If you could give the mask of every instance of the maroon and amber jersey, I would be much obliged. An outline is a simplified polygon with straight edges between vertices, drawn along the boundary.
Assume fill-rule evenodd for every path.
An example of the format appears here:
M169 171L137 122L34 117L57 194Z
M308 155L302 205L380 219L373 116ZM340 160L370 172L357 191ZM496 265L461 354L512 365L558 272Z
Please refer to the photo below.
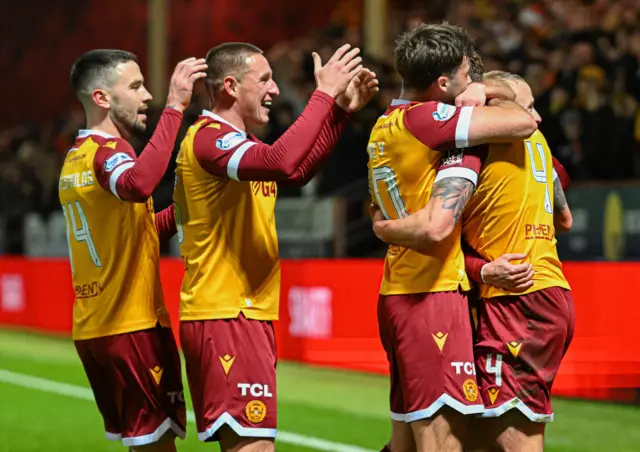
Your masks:
M476 191L469 201L463 215L464 236L467 243L485 259L491 262L506 253L521 253L527 255L527 261L532 263L535 273L533 287L523 293L527 293L551 287L570 288L562 272L562 266L557 254L553 212L553 186L555 174L550 150L544 137L540 131L536 131L529 139L508 144L491 144L480 175ZM481 285L481 294L483 298L514 294L496 287Z
M159 322L164 326L170 326L165 306L159 278L159 248L152 199L143 204L121 201L116 188L118 180L136 161L136 154L125 140L113 137L98 131L81 131L73 147L66 156L59 181L59 196L66 223L73 283L76 296L73 313L73 338L79 340L118 334L152 328Z
M425 207L430 200L432 187L436 181L450 177L463 177L475 183L480 169L480 159L466 150L458 149L468 146L468 135L473 107L458 108L437 102L413 103L395 101L385 114L378 119L371 134L368 146L369 160L369 179L373 202L378 205L387 220L403 218ZM457 224L452 234L432 251L428 256L404 247L391 245L386 255L383 279L380 291L382 295L452 291L469 289L461 246L461 225Z
M215 114L206 111L188 131L182 143L177 162L174 202L181 254L186 269L181 290L180 320L196 320L234 318L242 313L246 318L260 320L274 320L278 318L280 279L280 265L274 212L278 185L271 181L240 181L238 174L240 160L250 148L259 144L255 138L236 128Z

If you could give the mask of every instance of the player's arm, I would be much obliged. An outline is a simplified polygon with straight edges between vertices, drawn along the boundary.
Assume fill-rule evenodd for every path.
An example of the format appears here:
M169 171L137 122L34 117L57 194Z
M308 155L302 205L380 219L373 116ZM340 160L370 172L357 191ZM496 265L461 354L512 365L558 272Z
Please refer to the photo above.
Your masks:
M519 261L525 259L527 255L521 254L505 254L491 263L482 257L463 240L462 245L465 261L465 268L468 276L475 282L479 284L486 284L516 292L526 290L533 286L533 279L534 273L532 265L528 263L514 264L510 261Z
M102 187L124 201L142 203L146 202L160 182L168 166L182 118L182 113L172 108L166 108L163 113L154 133L138 159L131 147L125 140L117 139L105 142L97 151L94 160L94 168L97 179Z
M350 115L341 109L333 109L330 115L325 121L317 139L308 155L303 160L296 170L289 176L278 183L283 186L304 186L313 178L328 159L346 125L350 119ZM335 123L335 127L331 125Z
M554 197L554 226L557 231L564 232L569 231L573 224L573 218L563 189L559 179L555 177L553 181Z
M374 222L374 233L385 242L393 243L426 253L430 248L446 239L453 231L467 203L474 192L483 159L486 154L486 149L465 149L452 152L442 163L433 186L430 200L426 207L403 219L379 221Z
M515 94L508 84L499 80L486 80L479 83L472 83L465 92L456 98L456 105L463 109L462 123L459 137L466 136L467 144L464 146L473 146L481 144L507 142L528 138L537 128L537 123L531 114L522 107L514 102Z
M525 139L531 136L537 128L537 123L530 113L514 102L495 98L490 100L488 106L472 107L462 107L473 109L470 115L468 134L468 145L473 146L481 144L490 143L510 142Z
M155 223L160 243L164 243L172 237L177 233L177 227L175 217L174 206L172 203L169 207L155 214Z
M287 131L272 146L242 137L241 132L222 131L212 128L201 129L196 135L194 142L194 152L201 166L212 175L242 181L281 181L291 177L313 148L321 134L338 136L343 126L344 115L339 112L340 108L331 96L317 90L312 96L303 112ZM329 153L327 147L333 144L328 140L320 144L319 153ZM223 144L226 138L231 146Z
M554 208L554 226L557 231L564 232L570 230L573 223L572 215L566 199L565 192L569 187L571 183L570 177L561 163L554 157L552 157L553 167Z
M425 254L434 246L446 239L452 232L466 204L475 190L474 182L463 177L452 177L436 183L432 191L432 196L427 206L405 218L394 220L381 220L377 215L374 219L374 231L377 237L386 242L406 247Z
M341 108L328 118L328 122L334 122L338 123L338 128L323 127L318 138L311 151L292 175L280 183L285 186L304 186L314 177L328 158L339 138L341 132L347 124L350 115L364 107L375 95L379 90L379 82L375 73L367 69L363 69L350 82L344 94L338 96L337 101Z
M183 115L182 112L189 106L195 81L204 77L206 66L204 59L189 58L179 63L172 76L167 99L167 103L152 137L138 159L129 144L123 139L108 141L99 148L94 158L94 171L101 186L112 193L121 200L142 203L146 202L160 182L168 166Z

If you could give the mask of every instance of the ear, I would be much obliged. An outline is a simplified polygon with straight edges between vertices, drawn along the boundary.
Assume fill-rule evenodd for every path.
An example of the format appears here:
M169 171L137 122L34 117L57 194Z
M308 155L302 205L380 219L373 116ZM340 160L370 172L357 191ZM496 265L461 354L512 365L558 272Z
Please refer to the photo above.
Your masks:
M230 96L236 98L239 85L238 81L235 77L231 76L228 76L224 78L223 83L223 88L226 93Z
M104 90L100 89L96 89L91 93L91 97L94 103L100 107L106 109L110 109L110 96L108 92Z
M439 76L436 82L437 88L446 93L449 85L449 81L448 77L444 76Z

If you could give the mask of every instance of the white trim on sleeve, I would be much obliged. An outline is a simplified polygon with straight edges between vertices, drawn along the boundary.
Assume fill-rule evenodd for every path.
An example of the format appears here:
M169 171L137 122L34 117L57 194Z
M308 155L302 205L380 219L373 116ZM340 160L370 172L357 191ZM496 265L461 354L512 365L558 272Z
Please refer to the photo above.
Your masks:
M478 174L473 170L469 168L459 167L453 167L444 169L438 172L434 183L447 178L458 177L467 179L477 186Z
M121 200L120 196L118 194L116 185L118 180L124 172L135 165L135 162L129 162L120 165L113 170L110 177L109 182L109 186L111 191L117 198Z
M471 121L472 114L474 107L472 106L466 106L462 107L459 115L455 133L456 147L459 148L464 148L469 146L469 133Z
M227 173L228 177L234 180L239 181L238 174L239 165L242 158L246 151L256 144L256 142L248 141L250 142L246 142L237 148L233 153L227 165Z

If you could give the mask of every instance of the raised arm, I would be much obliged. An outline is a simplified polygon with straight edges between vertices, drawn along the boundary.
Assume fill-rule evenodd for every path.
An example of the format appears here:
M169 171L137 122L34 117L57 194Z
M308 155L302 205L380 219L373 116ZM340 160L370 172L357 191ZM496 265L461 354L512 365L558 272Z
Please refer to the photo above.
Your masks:
M94 161L94 168L98 181L105 190L112 192L115 196L124 201L140 203L145 203L160 182L168 166L182 118L182 113L171 108L166 108L163 113L154 133L151 139L144 149L139 158L137 158L131 146L123 139L109 140L100 147L96 153Z
M358 47L349 51L350 45L345 45L338 49L324 67L317 53L313 53L314 67L317 88L301 115L283 135L272 145L266 145L248 137L246 133L239 130L227 130L226 135L221 136L211 129L200 131L194 141L196 157L203 168L211 174L240 181L280 181L290 178L310 152L322 132L335 135L341 126L337 112L340 107L335 99L344 93L352 80L362 69ZM319 150L324 154L330 150L331 140L326 140Z
M201 166L209 173L220 177L243 181L251 180L258 181L281 181L291 177L315 145L321 133L339 134L340 121L344 120L334 99L326 93L317 90L311 97L307 106L290 128L272 145L261 143L249 137L241 131L235 131L225 124L215 124L215 127L205 127L197 133L194 142L194 152ZM321 151L326 152L330 142L324 141Z
M311 151L294 173L281 184L287 186L304 186L313 178L330 155L351 115L365 106L379 90L376 74L364 68L351 82L344 94L338 97L337 101L341 108L335 109L326 122L337 124L337 127L323 127L318 138Z
M161 181L170 160L182 118L182 113L189 105L195 81L204 77L206 66L203 59L190 58L179 63L173 73L167 99L167 105L152 137L138 158L129 144L123 139L106 140L98 150L94 158L94 171L99 182L104 189L111 192L121 200L139 203L145 203Z

